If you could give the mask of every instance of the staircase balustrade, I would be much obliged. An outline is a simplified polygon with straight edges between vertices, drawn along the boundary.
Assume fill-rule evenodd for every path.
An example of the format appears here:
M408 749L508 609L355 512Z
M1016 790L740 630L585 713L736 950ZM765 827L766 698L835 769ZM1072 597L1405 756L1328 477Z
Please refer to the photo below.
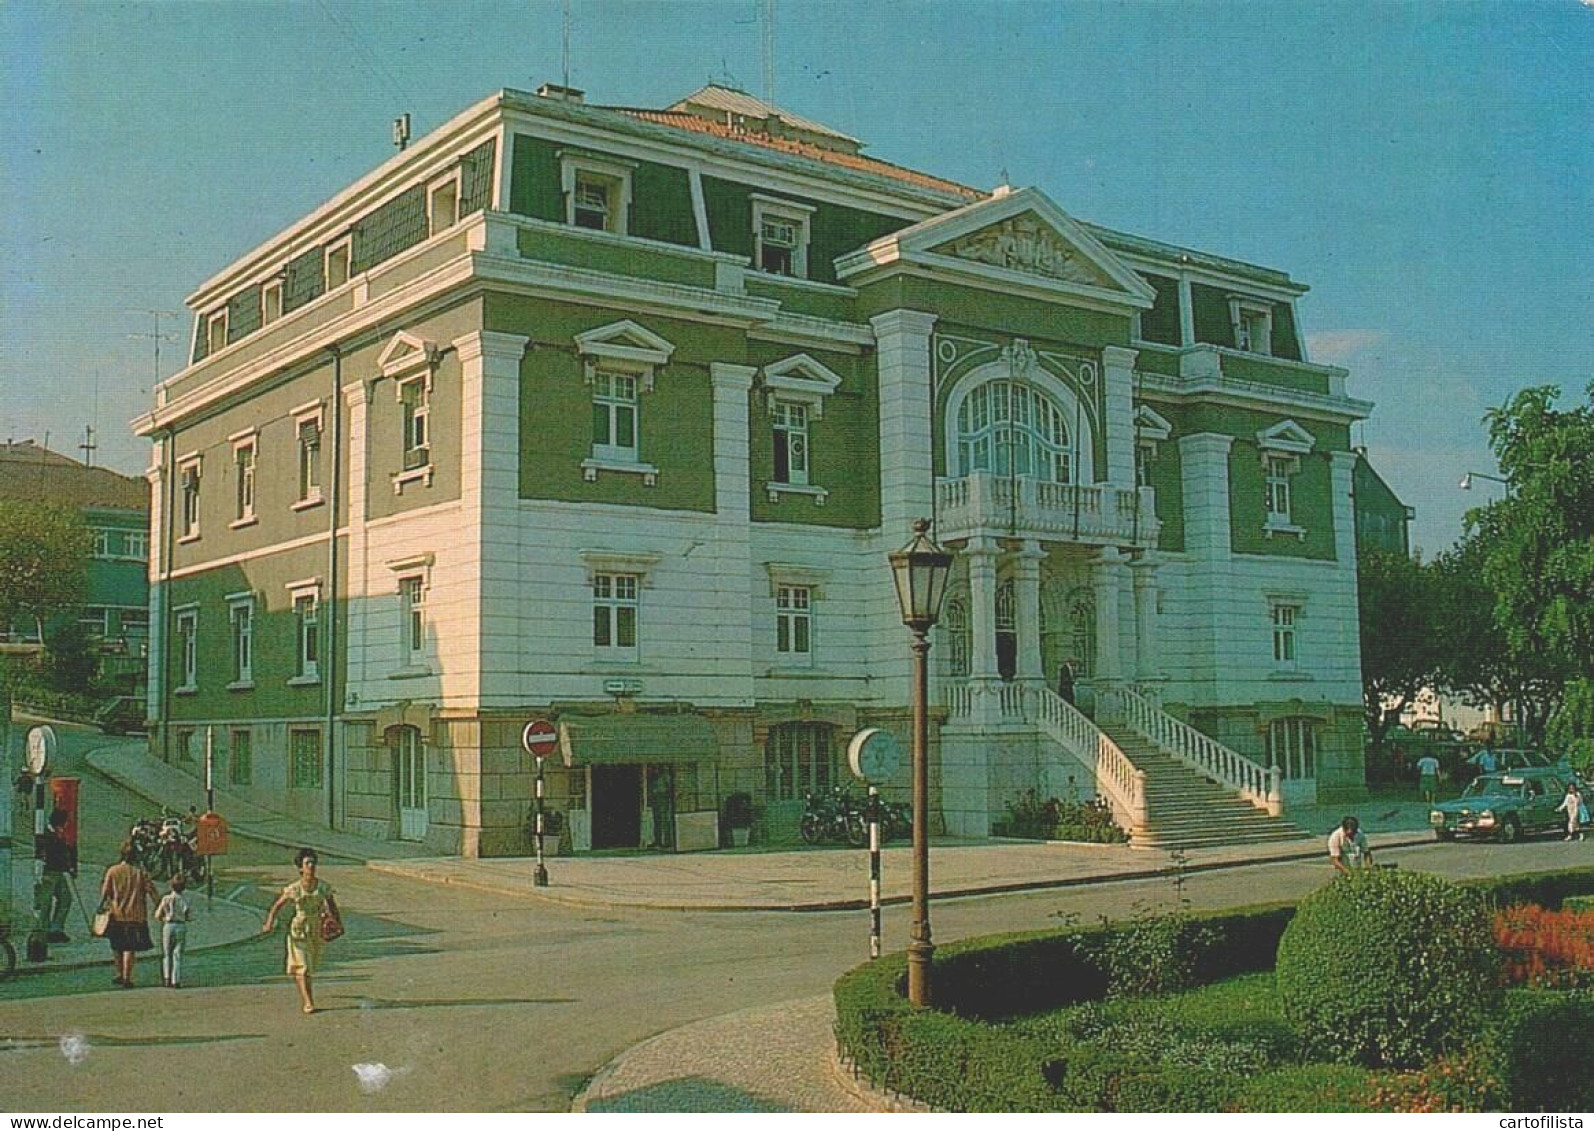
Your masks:
M1130 688L1117 687L1099 693L1110 702L1105 705L1109 714L1181 762L1236 792L1256 806L1276 817L1283 813L1281 772L1277 766L1269 768L1230 749L1158 708Z
M1030 715L1047 734L1094 766L1097 788L1112 803L1116 816L1127 824L1132 837L1144 830L1147 824L1146 789L1146 773L1136 766L1117 744L1088 718L1048 688L1035 687L1030 695Z

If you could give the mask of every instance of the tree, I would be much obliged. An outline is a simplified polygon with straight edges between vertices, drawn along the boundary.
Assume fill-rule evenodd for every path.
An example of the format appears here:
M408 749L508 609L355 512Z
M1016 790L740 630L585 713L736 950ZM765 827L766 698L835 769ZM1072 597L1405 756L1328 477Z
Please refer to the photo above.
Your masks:
M1562 697L1569 669L1555 653L1523 646L1500 624L1496 594L1484 576L1491 549L1489 531L1475 529L1451 550L1434 560L1438 594L1435 632L1439 645L1438 683L1474 707L1493 707L1497 718L1504 718L1507 704L1516 704L1523 727L1534 741L1541 741L1548 719Z
M1434 569L1404 555L1366 545L1358 550L1358 587L1364 716L1374 751L1381 750L1390 727L1419 691L1436 679L1440 658L1436 635L1436 585Z
M1509 498L1469 514L1469 524L1487 535L1486 580L1496 595L1496 618L1519 651L1550 651L1584 679L1594 678L1594 384L1586 388L1587 403L1562 411L1555 407L1562 391L1553 385L1524 389L1487 415L1491 446L1510 485Z
M32 618L42 640L45 617L69 610L80 604L87 590L88 564L93 548L93 535L77 512L57 505L27 501L0 501L0 627L8 629L15 619Z

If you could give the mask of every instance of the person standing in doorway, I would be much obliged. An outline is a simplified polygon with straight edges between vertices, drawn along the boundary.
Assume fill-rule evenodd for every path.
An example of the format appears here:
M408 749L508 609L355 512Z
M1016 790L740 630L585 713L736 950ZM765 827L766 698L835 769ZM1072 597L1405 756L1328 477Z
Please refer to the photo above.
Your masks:
M1075 705L1075 665L1073 659L1066 659L1059 665L1057 695L1070 705Z

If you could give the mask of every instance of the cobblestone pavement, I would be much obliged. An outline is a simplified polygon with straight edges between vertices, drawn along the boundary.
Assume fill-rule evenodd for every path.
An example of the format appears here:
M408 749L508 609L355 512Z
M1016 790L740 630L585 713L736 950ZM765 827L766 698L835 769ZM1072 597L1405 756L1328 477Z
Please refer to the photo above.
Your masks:
M571 1109L580 1112L862 1112L880 1110L843 1086L832 1054L834 1011L831 997L824 996L743 1010L671 1030L633 1048L597 1073Z

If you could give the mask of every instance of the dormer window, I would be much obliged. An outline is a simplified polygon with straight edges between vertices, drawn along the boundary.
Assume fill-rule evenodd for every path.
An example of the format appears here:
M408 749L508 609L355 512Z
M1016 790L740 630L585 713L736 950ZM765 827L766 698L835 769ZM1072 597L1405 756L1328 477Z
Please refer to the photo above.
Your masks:
M209 316L206 326L206 334L207 354L214 354L222 350L227 344L227 337L228 315L227 310L223 308Z
M440 181L433 183L428 192L428 227L430 235L435 235L453 226L458 220L460 189L459 175L457 171Z
M809 219L814 209L808 206L755 193L752 198L755 249L754 260L758 269L769 274L798 278L808 278L807 252L809 240Z
M279 279L263 284L261 292L261 318L262 326L270 325L282 317L282 281Z
M1232 326L1236 348L1243 351L1270 356L1272 332L1272 306L1265 301L1230 295L1229 301Z
M628 233L633 166L626 162L570 150L560 152L562 186L566 202L566 223L574 227L623 235Z
M325 255L326 290L330 291L347 283L350 277L351 253L351 241L347 238L328 246Z

